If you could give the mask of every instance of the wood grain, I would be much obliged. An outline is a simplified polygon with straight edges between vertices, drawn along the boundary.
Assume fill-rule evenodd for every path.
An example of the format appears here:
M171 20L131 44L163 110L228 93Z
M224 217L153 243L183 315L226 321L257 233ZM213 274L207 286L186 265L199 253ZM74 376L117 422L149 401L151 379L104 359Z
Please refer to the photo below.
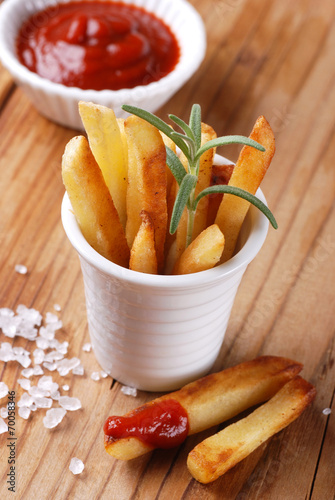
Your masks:
M52 373L54 380L71 387L68 394L82 399L83 409L67 414L61 424L53 430L45 429L42 422L45 410L38 410L26 420L16 416L17 470L16 493L11 496L6 484L9 470L6 435L0 435L0 497L29 499L193 500L194 499L333 499L335 494L334 464L334 386L335 224L335 25L333 0L269 2L265 0L191 0L205 21L208 37L207 55L196 75L158 112L161 117L173 113L187 120L192 102L200 102L204 120L215 128L218 134L248 134L257 116L263 114L275 130L277 153L262 185L269 204L280 225L278 231L270 230L261 253L249 267L240 286L222 350L214 368L216 371L261 354L282 355L304 363L303 376L317 386L316 402L294 423L259 448L251 455L211 485L204 486L193 481L186 467L187 453L199 442L213 432L213 429L191 437L179 449L157 451L128 463L118 462L104 452L102 424L109 414L121 414L153 398L157 395L140 392L136 399L121 394L120 385L108 378L96 382L90 378L91 373L100 369L92 353L83 352L83 344L89 341L83 286L78 257L65 236L60 220L60 206L64 190L60 176L60 161L65 145L77 132L65 129L40 116L20 89L15 86L6 70L0 68L0 307L16 308L19 303L39 310L54 312L54 303L61 306L60 316L64 326L56 338L69 341L69 357L79 356L86 370L84 376L61 377ZM21 368L15 362L0 362L0 376L11 390L16 390L17 400L23 392L17 381L20 377ZM73 455L83 460L86 470L80 476L74 476L67 468ZM0 333L0 342L9 341L32 352L36 345L19 338L12 341ZM235 160L239 149L227 147L219 152ZM28 266L28 275L19 275L13 268L19 263ZM333 413L326 415L321 410L330 407Z

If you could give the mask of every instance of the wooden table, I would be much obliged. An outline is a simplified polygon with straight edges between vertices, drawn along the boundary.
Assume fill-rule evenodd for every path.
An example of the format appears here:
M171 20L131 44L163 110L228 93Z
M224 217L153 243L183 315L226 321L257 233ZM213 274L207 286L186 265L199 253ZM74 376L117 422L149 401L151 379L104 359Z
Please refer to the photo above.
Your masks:
M317 386L316 401L298 420L260 447L250 456L213 484L204 486L191 479L186 467L186 456L193 446L214 430L191 437L178 449L154 452L128 463L115 460L104 452L102 425L108 414L121 414L156 396L141 392L135 398L121 394L119 382L113 385L110 377L95 382L89 376L99 368L93 354L81 350L89 340L85 312L83 286L78 258L64 234L60 219L60 205L64 191L60 173L60 161L65 144L77 132L60 127L39 115L5 70L0 71L1 114L0 119L0 195L1 215L0 306L14 309L20 304L55 313L54 304L62 306L59 314L64 326L56 338L69 341L69 357L79 356L85 368L85 375L53 376L60 385L70 384L69 395L81 398L83 409L67 414L59 426L52 430L45 429L42 422L45 410L39 410L25 420L16 415L16 494L7 491L9 447L6 434L1 435L0 498L49 499L176 499L258 499L293 500L301 499L330 500L335 494L334 456L335 433L333 396L334 392L335 224L334 198L335 186L335 32L333 0L270 2L266 0L191 0L205 21L208 35L207 55L200 69L158 114L165 118L168 111L187 119L192 101L201 103L204 120L221 134L248 134L257 116L264 113L275 131L277 148L275 158L262 186L279 224L278 231L270 230L265 244L257 258L249 267L240 287L220 357L215 366L215 371L261 354L286 356L304 363L303 376ZM19 399L23 390L18 384L22 367L13 361L0 364L1 378ZM75 456L83 460L86 469L76 477L69 470L70 459ZM33 351L36 343L18 339L9 339L0 332L0 340ZM24 264L28 269L26 276L15 272L15 264ZM235 159L237 150L226 147L224 154ZM332 408L333 414L324 415L324 408Z

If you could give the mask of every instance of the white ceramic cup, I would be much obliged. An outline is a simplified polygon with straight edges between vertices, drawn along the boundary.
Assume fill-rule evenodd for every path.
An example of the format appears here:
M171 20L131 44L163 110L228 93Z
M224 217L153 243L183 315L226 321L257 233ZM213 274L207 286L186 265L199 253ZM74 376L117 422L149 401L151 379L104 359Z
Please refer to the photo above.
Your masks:
M168 391L176 389L208 373L216 360L223 341L231 310L239 284L248 264L253 260L263 245L268 229L268 219L254 206L250 207L240 235L239 250L228 262L203 272L179 276L165 276L144 274L120 267L101 256L85 240L74 217L69 199L66 193L62 205L62 220L65 231L71 243L79 254L84 282L89 330L94 353L103 370L123 384L147 391ZM258 189L257 196L266 204L263 193Z

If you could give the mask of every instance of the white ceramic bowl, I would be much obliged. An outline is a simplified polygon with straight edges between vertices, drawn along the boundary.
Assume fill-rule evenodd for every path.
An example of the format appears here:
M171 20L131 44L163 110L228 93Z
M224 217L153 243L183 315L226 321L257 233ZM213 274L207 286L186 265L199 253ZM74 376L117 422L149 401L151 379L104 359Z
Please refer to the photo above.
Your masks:
M240 250L227 262L210 270L182 276L165 276L144 274L120 267L101 256L87 243L80 230L73 214L68 196L65 194L62 205L62 220L65 231L72 245L78 252L83 273L89 330L94 353L102 368L114 378L127 385L150 391L166 391L175 389L208 373L218 356L224 337L231 310L239 284L248 264L253 260L264 243L269 225L268 220L259 210L251 205L241 231L239 244ZM257 195L262 201L267 202L259 189Z
M67 3L71 0L5 0L0 7L0 60L12 75L16 83L22 87L40 113L59 124L72 128L79 129L83 128L78 111L78 100L89 101L113 108L118 117L126 116L120 107L124 104L135 105L154 112L166 102L196 71L204 58L206 47L206 36L203 21L195 9L185 0L123 0L124 2L143 7L147 11L152 12L169 26L177 38L181 51L180 60L172 72L158 81L131 89L124 89L116 91L106 90L99 91L91 90L83 90L76 87L67 87L61 84L54 83L32 72L19 62L15 48L15 41L19 30L23 22L34 13L57 3Z

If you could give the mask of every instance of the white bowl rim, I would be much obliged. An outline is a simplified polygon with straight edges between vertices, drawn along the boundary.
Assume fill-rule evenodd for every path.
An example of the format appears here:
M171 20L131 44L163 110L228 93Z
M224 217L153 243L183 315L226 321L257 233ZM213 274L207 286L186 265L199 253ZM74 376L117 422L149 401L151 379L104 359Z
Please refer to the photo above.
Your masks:
M7 16L11 16L13 10L17 5L22 4L22 0L4 0L0 7L0 60L3 64L14 77L27 84L32 85L38 89L47 90L51 94L55 94L80 100L97 102L104 97L111 99L115 98L123 103L133 98L140 91L144 91L154 94L161 92L161 86L167 87L171 85L176 81L182 81L187 80L204 58L206 50L206 33L204 23L198 11L186 0L159 0L165 3L173 2L182 6L182 8L187 9L188 15L191 16L198 33L196 40L198 45L194 53L194 58L185 60L182 53L179 61L174 69L168 74L162 78L147 85L137 86L133 88L116 90L105 89L101 90L87 89L82 89L78 87L69 87L62 84L53 82L31 71L19 61L16 55L10 49L7 45L5 37ZM56 3L66 3L79 0L44 0L44 9ZM25 4L40 4L39 0L25 0ZM149 6L143 6L147 11L155 12L149 1ZM128 3L133 3L133 0L119 0ZM178 33L174 32L177 38L180 45ZM43 9L36 8L36 12Z
M70 201L67 193L65 192L62 202L61 211L61 218L65 232L69 240L80 256L101 272L108 274L117 279L126 281L130 284L162 288L167 288L174 287L179 288L196 286L213 282L218 280L225 276L236 273L239 269L245 267L253 260L260 250L266 238L269 225L269 221L263 213L251 204L247 216L251 221L250 233L241 249L228 261L220 265L208 270L196 273L184 275L154 275L137 272L120 266L110 261L102 256L90 246L82 234L73 213ZM258 189L256 195L263 203L267 204L265 197L261 189ZM225 158L219 155L215 155L215 161L226 160Z

